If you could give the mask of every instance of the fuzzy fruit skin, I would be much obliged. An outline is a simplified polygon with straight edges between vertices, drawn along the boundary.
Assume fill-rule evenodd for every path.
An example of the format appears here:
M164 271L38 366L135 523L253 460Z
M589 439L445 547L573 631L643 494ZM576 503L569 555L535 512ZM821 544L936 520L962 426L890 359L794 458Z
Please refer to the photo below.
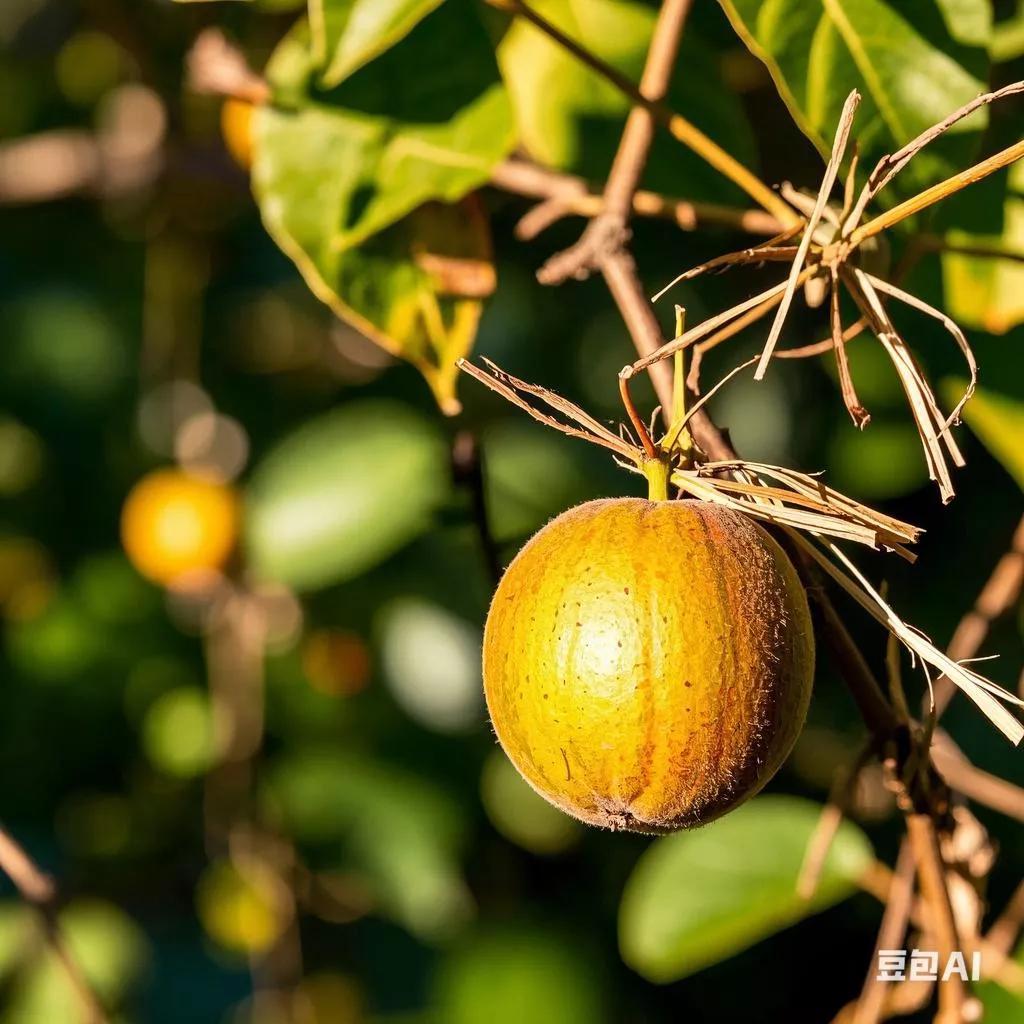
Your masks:
M500 743L519 771L540 794L571 815L595 825L658 834L710 822L757 792L773 775L789 753L804 722L813 682L814 643L806 595L787 556L768 534L747 517L708 503L623 498L591 501L563 513L536 534L509 565L494 596L484 632L483 671L488 710Z
M189 574L220 569L232 554L238 537L240 514L238 498L233 489L222 484L192 476L175 469L163 469L152 472L140 480L130 492L122 510L121 535L126 554L139 572L155 582L165 586L187 583Z

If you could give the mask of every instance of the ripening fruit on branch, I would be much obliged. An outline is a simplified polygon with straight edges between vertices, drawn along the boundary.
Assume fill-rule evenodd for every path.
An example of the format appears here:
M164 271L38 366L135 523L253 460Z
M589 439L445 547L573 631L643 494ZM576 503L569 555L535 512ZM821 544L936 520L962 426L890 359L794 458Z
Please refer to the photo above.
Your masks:
M509 566L493 599L485 628L483 666L487 702L495 731L508 756L531 785L562 810L594 825L656 833L707 823L753 795L772 777L792 748L804 720L812 686L814 645L806 595L784 551L749 517L705 502L627 499L594 500L566 512L535 534Z
M229 97L223 103L220 116L221 132L226 148L234 160L242 169L247 170L251 168L253 156L252 125L254 106L251 102Z
M175 469L162 469L149 474L137 483L126 499L121 515L121 538L127 555L138 571L155 582L167 586L187 582L189 575L221 569L233 552L238 538L240 513L237 495L230 487L208 480L195 477Z

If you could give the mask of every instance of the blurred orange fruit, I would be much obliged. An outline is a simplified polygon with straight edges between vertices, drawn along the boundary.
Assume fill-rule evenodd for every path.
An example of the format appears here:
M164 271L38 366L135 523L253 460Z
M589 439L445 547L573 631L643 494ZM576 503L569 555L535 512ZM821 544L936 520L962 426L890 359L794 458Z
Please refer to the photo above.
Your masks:
M208 480L191 476L174 469L163 469L151 473L138 482L129 494L122 511L121 524L122 543L129 558L139 572L153 581L166 586L187 584L189 576L221 569L234 550L239 530L240 510L237 495L230 487Z
M250 102L228 97L221 109L221 131L227 150L238 165L246 170L250 169L253 156L252 131L252 122L254 107Z

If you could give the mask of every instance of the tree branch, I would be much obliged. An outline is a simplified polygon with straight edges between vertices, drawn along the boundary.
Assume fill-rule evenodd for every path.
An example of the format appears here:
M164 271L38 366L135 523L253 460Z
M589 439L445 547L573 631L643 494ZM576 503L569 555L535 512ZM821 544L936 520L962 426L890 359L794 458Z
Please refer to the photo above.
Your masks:
M615 68L599 58L521 0L484 0L491 6L523 18L593 71L605 79L630 99L633 104L648 110L656 122L665 126L672 136L695 152L749 195L752 199L786 226L797 224L800 219L792 208L748 169L690 122L661 101L653 101L644 96L637 86Z
M628 220L632 209L634 196L645 168L654 134L655 121L649 108L636 104L630 111L603 194L604 210L588 224L582 236L574 246L552 257L538 273L538 279L544 284L559 284L570 278L583 279L621 248L628 237ZM641 96L652 102L661 102L666 95L692 0L664 0L652 36L639 89Z
M877 1024L881 1020L886 994L886 982L879 979L877 974L878 956L880 950L901 949L913 908L915 869L915 859L908 839L904 838L901 844L894 871L886 896L882 920L876 940L872 959L862 991L853 1014L852 1024Z
M512 158L498 165L492 172L491 185L504 191L550 202L554 210L534 228L523 221L517 229L517 236L527 241L562 217L572 215L590 218L600 215L605 207L604 195L595 192L582 178L550 169L521 158ZM648 190L638 189L632 196L632 211L634 215L669 220L688 232L706 224L734 228L745 233L771 237L781 232L781 225L776 218L760 209L743 209L720 204L687 200L665 196Z
M921 889L927 905L931 928L938 946L941 965L947 965L953 953L961 949L946 880L944 865L933 818L929 814L911 813L906 816L907 832L916 863ZM939 997L939 1014L936 1018L936 1024L962 1024L965 995L963 980L955 973L946 980L937 982Z

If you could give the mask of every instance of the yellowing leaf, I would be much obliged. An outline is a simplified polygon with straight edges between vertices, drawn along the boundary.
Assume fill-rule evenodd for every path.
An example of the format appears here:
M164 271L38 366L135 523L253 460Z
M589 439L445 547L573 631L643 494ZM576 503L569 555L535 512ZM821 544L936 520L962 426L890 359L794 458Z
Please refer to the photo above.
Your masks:
M964 326L979 328L994 334L1003 334L1024 321L1024 263L1017 259L949 252L942 255L943 281L949 314ZM964 194L956 206L963 211L955 220L959 226L946 231L946 239L950 244L966 247L983 247L1024 256L1024 165L1018 163L1011 167L1008 174L996 176L971 190L974 194ZM983 211L982 204L990 208Z
M513 141L510 109L487 36L471 11L458 2L440 7L402 41L328 92L315 85L316 63L305 28L296 30L279 46L267 71L275 89L275 102L261 109L256 119L253 184L268 232L294 261L314 293L340 316L387 350L414 363L426 377L445 413L457 412L455 361L471 349L484 299L494 287L489 228L479 205L462 197L488 179L492 166L506 154ZM430 95L421 93L424 80L431 81Z

